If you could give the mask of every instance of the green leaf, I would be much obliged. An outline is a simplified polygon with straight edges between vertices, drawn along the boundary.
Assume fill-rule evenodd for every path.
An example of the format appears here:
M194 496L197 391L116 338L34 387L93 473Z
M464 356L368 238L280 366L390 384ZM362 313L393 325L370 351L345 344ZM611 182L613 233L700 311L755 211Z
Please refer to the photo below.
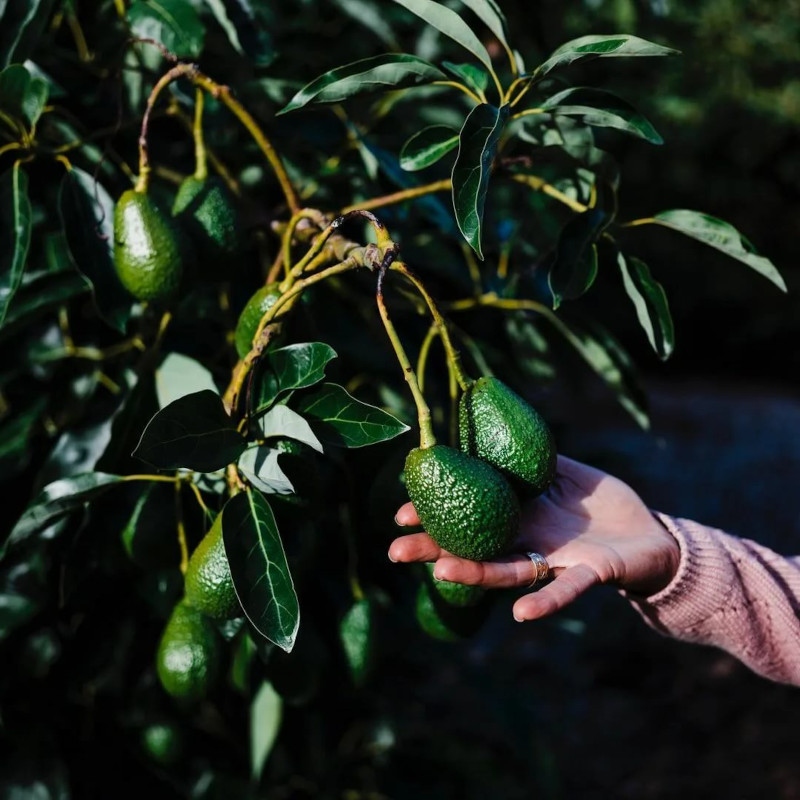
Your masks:
M652 222L672 229L706 244L747 265L766 278L783 291L787 291L786 285L780 273L770 260L758 255L753 245L729 223L701 212L683 209L675 209L658 213L652 218Z
M97 472L57 480L45 487L29 506L13 528L7 540L0 550L0 558L12 547L42 531L103 493L112 486L124 481L123 477Z
M48 592L48 565L46 555L41 552L35 552L13 560L10 564L7 560L0 569L0 641L4 640L15 630L30 620L46 605ZM42 784L37 782L37 789L42 789ZM20 794L16 797L25 797Z
M278 114L284 114L302 107L311 102L320 103L336 103L363 92L385 91L411 87L446 79L445 75L436 67L423 59L413 55L396 53L377 56L360 60L329 71L303 87Z
M415 171L423 169L437 162L445 155L457 147L459 143L459 133L448 126L442 125L433 125L423 129L408 139L403 146L400 153L400 164L403 169L409 171Z
M626 132L655 144L663 144L663 139L648 120L632 106L612 93L596 89L582 87L566 89L545 100L540 107L556 115L579 116L585 124L600 127L610 127Z
M284 472L279 463L280 450L265 445L249 447L240 457L238 463L238 468L251 484L264 493L285 495L295 493L295 489L290 479Z
M0 177L0 327L3 324L10 304L21 283L30 245L32 225L32 212L28 194L28 180L18 161L12 168Z
M4 67L16 61L21 62L25 60L35 47L49 19L56 0L3 0L0 4L0 67Z
M553 297L553 308L557 309L563 300L575 299L585 293L592 285L597 275L597 251L594 243L609 221L608 215L596 208L591 208L571 219L561 231L555 255L548 274L548 284Z
M113 259L113 230L114 202L103 186L84 171L74 168L63 176L59 196L59 210L70 253L77 269L88 281L92 288L94 303L100 317L118 331L124 333L131 313L132 303L131 298L118 279Z
M448 37L455 41L478 58L488 69L492 70L491 58L487 50L475 34L456 12L432 0L393 0L398 4L402 6L416 15Z
M369 0L334 0L335 4L345 13L355 21L365 27L387 45L388 49L394 51L399 50L400 46L396 37L382 10Z
M248 2L226 2L226 0L204 0L224 32L232 46L238 53L248 56L256 66L266 66L273 60L275 55L271 40L257 12Z
M31 130L38 120L46 104L49 92L47 82L41 78L33 77L27 68L20 64L13 64L0 72L0 114L18 121L27 131Z
M508 117L509 110L507 105L497 108L488 104L482 104L475 107L466 118L459 137L459 149L452 172L452 197L456 220L461 233L480 259L484 259L481 248L481 227L491 168L498 142Z
M223 541L236 593L247 618L260 634L287 652L291 652L299 629L300 613L298 601L285 553L272 510L264 497L258 491L246 490L229 499L222 512Z
M331 383L326 383L317 390L304 394L297 404L297 410L306 417L311 419L320 438L324 443L351 448L361 447L391 439L405 432L410 428L390 414L377 407L362 402L354 398L341 386Z
M508 42L506 37L507 29L507 21L498 3L494 0L461 0L463 4L469 8L489 29L499 41L508 46Z
M155 387L159 405L161 409L185 395L205 390L217 393L217 388L210 371L194 359L179 353L169 353L155 372Z
M306 420L296 412L284 405L277 405L260 418L258 423L262 438L283 437L294 439L308 445L319 452L323 452L323 447Z
M139 458L157 468L167 470L185 468L200 472L212 472L236 461L246 447L245 441L226 412L221 399L215 391L204 390L186 395L174 401L153 416L148 423L135 450L132 455Z
M326 365L338 355L329 345L319 342L310 342L291 345L268 352L263 356L256 368L254 383L254 405L256 414L270 407L281 393L310 386L324 379Z
M362 598L354 603L348 610L340 623L339 634L350 674L356 687L362 685L369 671L375 639L373 602L368 598Z
M0 479L6 479L20 472L28 463L30 456L30 439L41 414L47 404L47 398L43 396L37 396L29 401L14 418L4 420L0 426Z
M679 51L627 34L618 34L614 35L588 35L570 41L557 48L546 61L537 67L533 73L534 77L541 78L555 68L568 65L580 60L601 57L622 57L667 56L679 54Z
M279 731L282 719L282 699L270 683L265 681L261 685L252 702L250 713L250 738L251 772L254 781L258 780L268 757L271 752Z
M166 49L178 56L194 58L198 57L203 49L205 34L205 26L189 0L134 0L127 14L128 21L135 36L142 38L151 38L163 44Z
M655 351L662 360L667 360L674 348L674 328L665 291L660 283L653 278L647 265L639 259L625 255L619 251L617 259L626 292L634 305L638 319L647 336L648 340Z
M441 65L469 88L473 90L476 94L481 95L489 85L490 77L486 70L481 67L471 64L458 64L448 61L443 61Z

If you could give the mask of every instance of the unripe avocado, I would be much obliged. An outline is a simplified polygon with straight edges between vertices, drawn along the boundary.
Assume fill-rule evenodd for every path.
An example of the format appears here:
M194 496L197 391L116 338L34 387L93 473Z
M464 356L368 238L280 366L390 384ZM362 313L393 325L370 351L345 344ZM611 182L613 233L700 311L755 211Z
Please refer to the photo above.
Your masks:
M237 352L240 358L244 358L250 350L261 319L266 312L272 307L281 295L278 283L270 283L258 289L250 298L239 316L235 332L235 344Z
M235 592L222 537L222 514L219 514L208 532L196 547L189 561L185 577L185 602L196 610L214 619L222 620L241 615L241 607Z
M190 236L196 252L206 261L236 254L241 244L240 234L241 224L238 210L234 198L222 180L215 176L203 178L189 176L181 183L174 200L172 212ZM215 264L219 270L227 270L230 264Z
M461 607L449 604L435 591L426 582L419 587L416 599L415 614L420 627L431 637L444 641L456 641L472 635L479 629L486 619L491 606L486 597L479 605L468 607Z
M442 619L431 592L426 584L422 584L419 588L416 600L415 611L417 620L422 630L430 636L443 641L457 641L464 637L453 629Z
M143 748L154 761L162 766L168 766L174 764L181 756L183 749L183 737L180 728L176 725L164 722L157 722L147 725L141 732L141 743Z
M481 377L464 392L460 401L459 414L461 449L466 453L486 461L505 475L518 490L529 496L537 496L546 490L555 476L557 451L552 433L544 420L533 407L498 379L491 377Z
M485 462L444 445L435 445L428 448L415 448L408 454L405 464L405 481L409 496L425 529L437 544L454 555L473 560L491 559L501 553L517 532L519 523L519 503L511 487L502 475Z
M163 688L176 699L192 702L204 698L215 681L219 668L219 642L218 635L210 619L191 607L184 601L180 601L175 607L162 635L157 654L157 672Z
M169 299L178 290L184 267L179 233L168 216L163 215L151 198L143 192L128 189L120 198L115 207L114 222L114 262L117 273L123 285L133 296L142 301L157 301Z
M442 599L450 605L458 607L467 607L475 605L483 598L486 590L480 586L470 585L444 580L438 580L433 576L435 565L432 563L426 564L431 580L431 584Z

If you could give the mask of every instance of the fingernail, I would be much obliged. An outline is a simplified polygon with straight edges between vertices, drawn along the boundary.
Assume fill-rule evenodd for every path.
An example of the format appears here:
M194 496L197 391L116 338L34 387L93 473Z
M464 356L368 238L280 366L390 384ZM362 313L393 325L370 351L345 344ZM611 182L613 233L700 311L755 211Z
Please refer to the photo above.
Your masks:
M400 527L405 527L405 524L399 521L396 515L394 518L394 520L395 524Z
M519 617L515 614L514 616L513 614L515 622L520 622L520 623L525 621L524 619Z
M438 576L434 570L433 575L434 579L438 582L440 582L445 579Z
M392 557L390 551L387 555L389 559L392 563L398 563L397 560Z

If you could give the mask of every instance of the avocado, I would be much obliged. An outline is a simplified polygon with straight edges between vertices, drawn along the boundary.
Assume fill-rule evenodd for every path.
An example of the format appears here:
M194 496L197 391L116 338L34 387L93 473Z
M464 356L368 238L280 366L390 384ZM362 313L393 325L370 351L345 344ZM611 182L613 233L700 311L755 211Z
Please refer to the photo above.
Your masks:
M161 766L169 766L175 763L183 753L183 735L181 729L177 725L166 722L153 722L143 728L140 735L142 747L155 763Z
M426 567L428 571L432 586L442 599L450 605L460 607L467 607L475 605L483 598L486 590L480 586L468 585L445 580L438 580L434 578L433 573L435 567L434 563L427 563Z
M490 609L490 604L487 597L479 605L470 607L460 607L449 604L425 582L419 587L416 599L415 612L418 624L429 636L444 641L458 641L474 634L484 622Z
M143 301L163 301L173 296L179 287L184 267L184 255L179 232L174 226L171 218L163 214L152 199L143 192L129 190L123 193L116 205L114 217L114 263L117 274L124 287L137 299Z
M371 599L365 597L358 600L348 609L339 626L339 634L348 668L353 681L356 686L362 685L371 667L375 631L374 626L374 614L373 603Z
M445 445L436 445L426 448L415 448L408 454L405 464L405 481L409 496L425 529L438 545L456 556L474 560L490 559L500 554L518 531L520 509L517 498L507 480L487 463Z
M250 350L260 322L265 313L272 307L281 295L278 283L270 283L258 289L247 302L239 317L235 331L235 344L237 352L240 358L244 358Z
M493 377L482 377L473 383L462 395L459 407L459 421L461 448L464 452L481 459L502 472L520 493L530 496L537 496L546 490L555 476L557 451L552 433L544 420L533 407L501 381Z

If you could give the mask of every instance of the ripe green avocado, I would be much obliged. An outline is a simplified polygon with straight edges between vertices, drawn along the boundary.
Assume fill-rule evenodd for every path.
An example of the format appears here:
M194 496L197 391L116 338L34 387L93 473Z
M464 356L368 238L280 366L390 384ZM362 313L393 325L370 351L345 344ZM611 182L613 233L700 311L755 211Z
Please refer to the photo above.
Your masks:
M215 261L222 257L237 254L241 243L240 235L241 223L239 214L234 198L222 180L215 176L203 178L189 176L180 184L173 204L172 213L190 236L196 252L206 261ZM231 265L216 263L217 270L225 270Z
M450 605L458 607L467 607L475 605L483 598L486 590L479 586L469 585L443 580L438 580L433 577L435 563L427 563L426 566L431 580L431 584L442 599Z
M211 618L221 620L241 615L241 607L235 592L222 537L222 515L219 514L208 532L196 547L189 561L185 577L185 601L189 606Z
M415 448L408 454L405 464L406 488L425 529L438 545L454 555L474 560L490 559L501 553L518 530L520 509L517 498L509 484L502 475L485 462L443 445L435 445L428 448Z
M261 287L250 298L240 314L235 331L235 344L237 352L240 358L244 358L250 350L261 319L266 312L273 306L281 294L277 283L272 283Z
M176 699L191 702L203 699L215 681L219 667L219 641L217 633L210 619L191 607L184 601L180 601L175 607L163 633L157 653L157 672L163 688Z
M557 450L553 436L547 424L534 408L502 382L492 377L482 377L473 383L463 394L459 405L459 420L461 448L464 452L486 461L505 475L519 491L529 496L537 496L546 490L555 476Z
M183 272L184 262L179 233L168 216L163 215L151 198L143 192L128 189L120 198L115 207L114 222L114 262L117 273L123 285L133 296L142 301L160 301L169 299L178 290Z

